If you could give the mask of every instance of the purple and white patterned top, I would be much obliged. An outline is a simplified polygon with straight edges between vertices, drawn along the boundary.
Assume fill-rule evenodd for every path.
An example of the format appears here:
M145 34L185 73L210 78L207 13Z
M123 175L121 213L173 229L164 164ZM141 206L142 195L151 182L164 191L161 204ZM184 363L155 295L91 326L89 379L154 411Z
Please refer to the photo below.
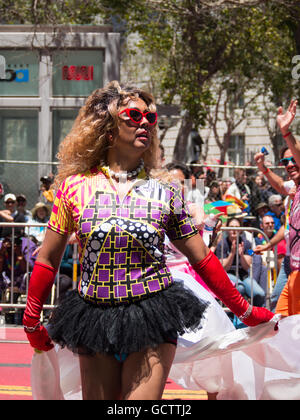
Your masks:
M299 185L296 192L292 205L290 214L289 223L290 232L289 236L290 246L290 265L292 271L300 271L300 185Z
M79 293L85 299L98 304L114 305L139 300L168 287L174 282L165 262L164 251L165 233L172 240L188 238L198 233L185 207L179 186L160 182L155 179L148 179L144 171L122 201L105 167L98 167L86 173L68 177L62 184L57 194L48 227L61 234L76 233L79 244L81 271L81 278L79 284Z

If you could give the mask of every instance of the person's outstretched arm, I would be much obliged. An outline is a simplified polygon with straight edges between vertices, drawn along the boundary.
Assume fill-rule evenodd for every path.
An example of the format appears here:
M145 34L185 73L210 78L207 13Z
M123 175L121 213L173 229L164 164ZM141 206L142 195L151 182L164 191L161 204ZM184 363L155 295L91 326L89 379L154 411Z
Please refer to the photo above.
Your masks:
M211 252L204 243L199 233L187 239L177 240L173 241L175 246L188 258L194 270L198 273L209 288L222 302L248 326L255 326L261 323L266 322L273 318L274 314L266 309L261 307L254 307L245 300L231 282L226 272L215 254Z
M291 100L290 104L286 112L284 114L282 106L278 109L277 120L277 124L289 148L290 149L297 164L300 168L300 143L293 135L290 129L290 127L294 119L296 114L297 104L297 100Z
M61 235L47 228L46 235L34 266L30 279L26 307L24 312L23 321L24 328L30 343L34 348L43 351L47 351L51 349L53 345L46 329L40 323L40 315L44 304L51 291L65 248L68 239L68 235Z
M265 161L264 156L266 156L262 153L260 152L255 154L254 159L258 168L263 174L267 179L271 186L280 194L286 196L287 192L284 186L284 179L278 175L265 165Z

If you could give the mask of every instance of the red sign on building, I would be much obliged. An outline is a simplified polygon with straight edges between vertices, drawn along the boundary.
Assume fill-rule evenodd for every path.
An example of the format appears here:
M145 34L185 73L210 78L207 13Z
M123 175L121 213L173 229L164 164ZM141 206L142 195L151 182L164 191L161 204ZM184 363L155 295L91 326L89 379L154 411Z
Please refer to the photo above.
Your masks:
M62 67L62 80L70 80L77 81L84 80L88 81L89 80L93 80L93 74L94 66L74 66L76 65L66 66L66 65Z

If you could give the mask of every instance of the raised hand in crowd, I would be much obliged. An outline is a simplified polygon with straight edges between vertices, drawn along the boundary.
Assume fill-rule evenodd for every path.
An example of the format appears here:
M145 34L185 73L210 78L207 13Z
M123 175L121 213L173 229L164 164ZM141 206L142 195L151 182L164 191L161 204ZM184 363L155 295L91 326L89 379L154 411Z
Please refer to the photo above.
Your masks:
M254 155L254 160L258 168L263 174L267 179L271 186L280 194L286 197L287 193L287 192L284 185L284 178L278 175L270 169L265 165L265 155L261 152L259 152Z
M299 102L296 100L291 100L290 104L285 114L282 107L279 107L277 117L277 124L280 130L282 135L291 151L296 162L299 167L300 165L300 143L293 135L291 131L291 125L296 115L297 103Z
M286 112L284 114L283 112L283 108L281 105L278 109L277 120L277 124L281 131L283 135L283 136L287 134L294 119L296 114L296 110L298 101L296 100L291 100L290 104Z

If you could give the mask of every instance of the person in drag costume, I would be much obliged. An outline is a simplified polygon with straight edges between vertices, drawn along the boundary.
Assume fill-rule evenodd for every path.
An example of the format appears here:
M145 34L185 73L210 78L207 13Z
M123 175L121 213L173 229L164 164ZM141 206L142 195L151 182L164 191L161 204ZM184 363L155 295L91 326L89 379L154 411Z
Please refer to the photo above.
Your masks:
M160 399L175 355L177 337L188 331L195 331L200 328L208 303L199 298L180 281L175 282L165 262L164 253L164 238L165 234L189 260L193 267L216 296L250 327L271 320L273 314L264 308L252 307L235 289L217 258L205 245L185 207L180 188L175 184L160 181L150 176L158 154L157 115L154 100L150 94L138 88L122 86L115 81L92 93L82 107L70 133L61 144L58 155L60 163L55 182L58 188L46 234L31 276L23 324L30 344L38 350L47 351L53 348L52 341L79 353L83 399ZM67 293L52 314L47 331L40 323L40 313L53 284L68 238L74 231L79 245L81 273L78 289Z

